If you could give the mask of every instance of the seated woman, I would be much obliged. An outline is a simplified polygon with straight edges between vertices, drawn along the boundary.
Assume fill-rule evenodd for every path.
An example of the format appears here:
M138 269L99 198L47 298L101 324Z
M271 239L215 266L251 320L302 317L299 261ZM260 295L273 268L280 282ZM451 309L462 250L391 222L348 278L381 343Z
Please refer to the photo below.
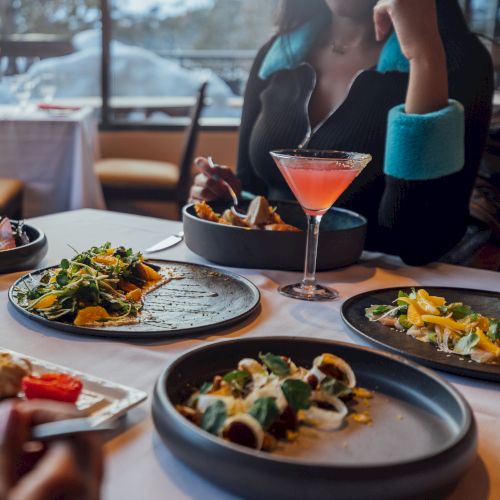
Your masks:
M237 177L227 168L220 168L218 173L236 188L266 196L273 200L294 198L269 154L271 150L289 148L354 151L372 154L373 160L335 204L363 214L369 221L367 249L400 255L408 264L423 264L440 258L458 242L464 233L469 219L468 204L484 146L490 118L493 87L493 72L489 54L477 38L469 31L457 0L419 0L283 0L278 33L259 51L251 71L245 95L240 135ZM213 171L201 157L196 163L202 173L197 176L191 191L191 198L211 200L228 197L222 183L211 178Z

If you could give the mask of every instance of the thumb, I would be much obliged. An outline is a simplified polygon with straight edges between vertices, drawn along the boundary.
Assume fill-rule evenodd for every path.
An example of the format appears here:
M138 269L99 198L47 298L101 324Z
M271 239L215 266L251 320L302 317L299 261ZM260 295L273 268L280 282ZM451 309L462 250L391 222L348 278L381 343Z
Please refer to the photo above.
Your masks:
M392 27L392 21L390 13L390 4L385 0L383 0L378 2L374 9L374 20L376 40L380 42L384 40L388 36L391 31Z

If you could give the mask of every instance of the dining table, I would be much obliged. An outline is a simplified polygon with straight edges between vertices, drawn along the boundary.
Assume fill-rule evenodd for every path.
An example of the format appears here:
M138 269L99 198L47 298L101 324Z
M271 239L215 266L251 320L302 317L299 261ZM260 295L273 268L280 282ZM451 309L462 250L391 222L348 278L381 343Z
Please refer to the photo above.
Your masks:
M0 346L142 390L149 394L148 401L130 411L127 416L125 430L105 442L106 470L103 488L103 499L230 499L235 497L199 476L180 462L165 445L155 430L151 416L151 396L156 380L165 368L188 350L216 342L253 337L282 336L329 339L363 346L367 344L348 329L341 319L340 310L345 300L359 293L384 287L431 286L461 287L500 292L500 275L494 272L439 263L418 267L407 266L397 256L365 252L358 263L349 267L318 274L320 281L339 290L341 299L330 302L310 302L290 299L277 293L278 286L300 279L300 273L259 269L231 269L256 284L261 294L260 311L242 322L222 330L152 341L130 341L93 338L64 333L34 322L19 314L8 302L8 289L22 273L0 275ZM54 265L73 251L70 247L82 250L108 241L138 250L145 249L181 229L181 222L92 209L91 208L33 218L28 221L45 231L49 242L49 251L40 266ZM437 372L444 379L460 392L471 406L478 426L478 456L472 467L462 478L449 499L500 499L500 384ZM154 258L205 264L209 263L191 252L183 242L176 246L156 254Z
M0 177L20 179L24 184L23 217L31 217L84 208L105 209L105 203L101 186L94 169L94 162L99 156L98 131L95 111L89 107L70 109L43 109L30 105L28 109L22 110L14 106L0 106Z

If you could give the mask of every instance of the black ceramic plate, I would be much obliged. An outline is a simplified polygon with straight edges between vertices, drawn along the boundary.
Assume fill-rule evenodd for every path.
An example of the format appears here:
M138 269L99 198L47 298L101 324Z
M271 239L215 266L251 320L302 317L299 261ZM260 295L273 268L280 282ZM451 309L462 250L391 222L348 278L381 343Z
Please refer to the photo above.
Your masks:
M400 289L409 293L412 289L405 287L396 287L371 291L357 295L347 300L342 307L342 317L351 330L379 346L382 346L397 353L402 354L426 366L464 376L500 382L500 365L493 365L481 364L471 361L469 357L441 352L430 344L420 342L408 336L375 322L370 322L365 316L365 308L378 304L391 304ZM431 295L442 296L446 298L447 302L462 302L470 306L475 310L487 316L500 317L500 293L479 290L441 287L435 287L419 286L425 288Z
M30 241L29 243L9 250L0 251L0 274L5 273L11 273L17 271L33 268L38 264L47 253L48 245L46 236L41 230L29 224L24 224L24 228ZM10 221L15 228L18 224L18 221Z
M268 337L220 342L190 351L170 365L159 378L155 388L153 403L153 416L156 427L165 443L178 458L208 479L246 498L305 499L340 498L345 499L442 498L471 464L476 454L476 428L471 409L458 392L432 372L400 357L333 341L287 337ZM233 369L241 358L258 356L258 352L271 352L289 356L298 364L309 367L314 357L324 352L333 352L351 364L360 385L374 391L369 410L373 419L373 426L365 426L350 421L340 430L329 432L304 430L295 443L282 445L273 453L260 452L226 442L204 431L180 415L174 405L183 402L191 387L197 387L214 376ZM360 402L361 410L367 406Z
M20 307L17 303L15 290L40 275L45 269L40 270L20 278L9 290L9 300L19 312L31 319L50 327L73 333L103 337L133 339L138 340L148 338L166 338L179 335L196 333L207 330L224 327L242 320L252 314L258 307L260 300L260 294L257 288L248 280L238 275L210 267L173 261L151 260L148 261L172 269L183 279L173 280L147 295L139 324L115 327L103 328L80 327L60 321L50 321Z
M227 266L264 269L303 270L306 244L306 233L278 232L259 230L252 230L219 224L201 219L196 216L193 205L187 205L183 210L183 221L186 244L190 250L212 262ZM319 241L317 265L318 270L326 270L351 265L358 260L364 247L367 225L366 219L358 214L347 210L333 208L323 217ZM302 209L298 204L289 202L271 202L286 223L293 225L302 229L306 229L306 217ZM221 203L210 203L215 212L222 213L229 205Z

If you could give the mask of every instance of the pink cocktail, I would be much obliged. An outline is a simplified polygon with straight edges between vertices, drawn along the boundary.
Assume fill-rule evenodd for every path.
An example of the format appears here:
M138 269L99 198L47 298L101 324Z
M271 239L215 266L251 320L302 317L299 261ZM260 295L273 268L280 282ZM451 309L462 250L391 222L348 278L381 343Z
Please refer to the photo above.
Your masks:
M304 277L301 283L283 286L279 289L280 293L290 297L313 301L324 300L332 300L338 297L338 292L320 285L316 281L315 277L317 250L319 235L319 228L322 216L327 212L363 169L371 160L371 156L366 154L329 151L299 150L284 150L270 152L273 158L292 191L301 205L308 219L308 227Z

